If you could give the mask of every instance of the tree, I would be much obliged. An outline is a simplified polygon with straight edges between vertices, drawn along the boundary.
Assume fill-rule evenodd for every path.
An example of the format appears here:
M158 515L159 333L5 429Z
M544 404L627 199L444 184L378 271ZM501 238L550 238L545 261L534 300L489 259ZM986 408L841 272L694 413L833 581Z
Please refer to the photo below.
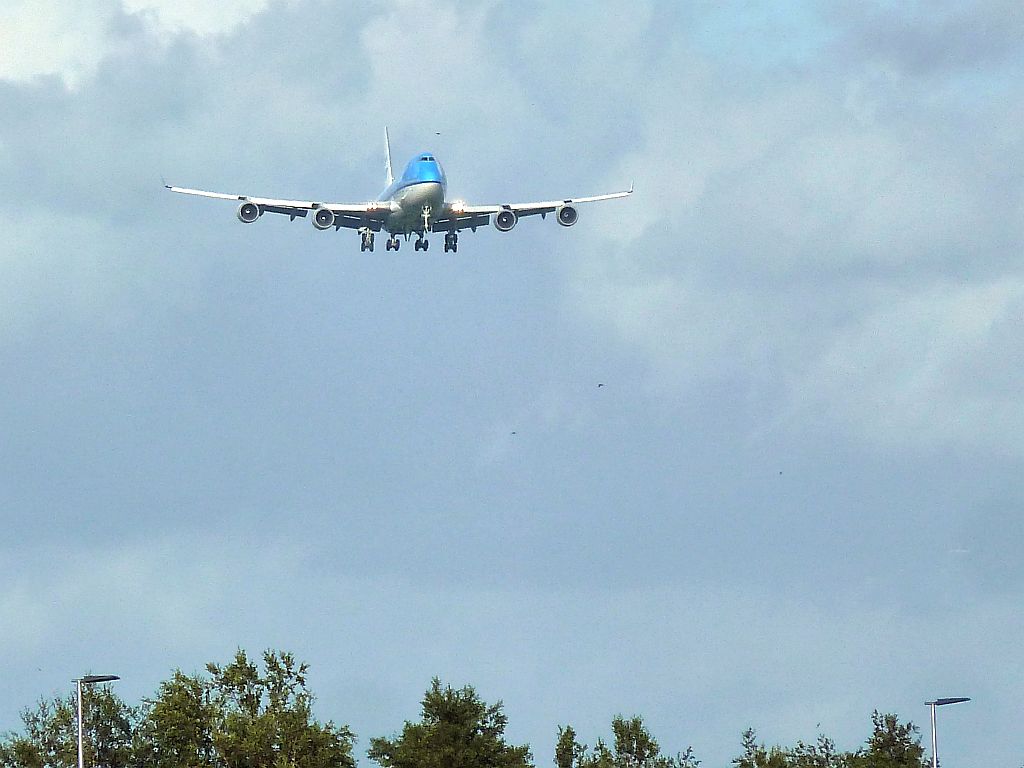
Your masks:
M742 735L743 754L731 761L736 768L789 768L789 761L786 751L778 747L766 748L765 744L757 744L756 733L753 728L748 728Z
M620 715L612 720L612 748L599 738L592 752L586 746L576 742L574 730L569 726L559 729L559 740L556 749L556 762L559 768L565 768L570 765L574 768L697 768L700 762L695 758L691 747L673 757L662 755L659 744L647 729L639 715L628 719Z
M837 751L833 740L820 734L817 740L814 744L806 744L802 741L798 741L796 746L789 754L789 764L795 768L849 768L851 757L850 753L842 753Z
M224 667L209 663L206 668L213 678L209 685L213 719L211 734L212 750L218 765L230 768L355 768L352 752L354 736L347 726L335 726L332 721L322 725L312 717L313 696L306 686L307 663L297 664L292 654L267 651L263 654L264 674L239 649L232 663ZM204 748L203 734L198 732L196 746Z
M439 679L434 678L421 703L422 714L419 722L406 721L400 736L389 738L382 737L372 738L368 756L384 768L532 768L532 756L528 745L514 746L505 743L504 732L507 722L501 700L492 705L487 705L470 685L457 690L442 684Z
M851 760L851 768L923 768L927 766L917 727L911 723L901 724L896 714L882 714L876 710L872 714L873 733L865 747L854 754Z
M810 744L800 741L791 749L775 746L769 748L757 742L755 730L748 729L742 734L743 754L732 761L737 768L849 768L850 754L837 751L833 740L820 734L817 741Z
M575 730L570 726L560 727L558 739L555 750L555 761L557 768L578 768L586 756L587 746L577 742Z
M50 700L40 699L35 708L23 710L21 717L24 728L24 734L7 734L0 743L0 768L74 768L77 764L77 690L65 696ZM132 734L140 716L140 710L127 705L106 685L85 685L82 692L82 701L84 732L83 750L87 765L101 765L107 768L128 768L132 755Z
M883 715L876 711L872 715L873 733L864 747L852 752L838 752L833 741L821 734L815 743L809 745L799 740L794 748L770 747L758 743L753 728L743 733L743 754L732 761L735 768L926 768L917 727L910 723L900 724L896 715L890 714Z
M312 716L313 696L306 684L307 664L298 664L290 653L266 651L263 656L263 671L239 649L230 665L207 664L208 676L188 676L179 671L160 685L156 697L137 709L126 706L106 686L84 691L87 740L86 765L108 768L356 768L352 753L354 737L347 727L318 723ZM73 768L78 760L74 697L40 702L37 709L23 713L24 734L10 734L0 741L0 768Z
M218 716L218 706L212 702L209 682L198 676L187 676L177 669L170 680L161 683L156 700L150 701L147 716L136 733L135 748L138 763L149 768L205 768L218 765L213 743L213 735Z

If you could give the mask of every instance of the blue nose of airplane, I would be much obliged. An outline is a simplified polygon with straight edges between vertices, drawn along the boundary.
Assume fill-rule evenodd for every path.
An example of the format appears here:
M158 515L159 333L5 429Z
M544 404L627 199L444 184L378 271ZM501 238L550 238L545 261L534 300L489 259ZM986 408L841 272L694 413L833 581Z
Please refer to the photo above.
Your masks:
M402 183L419 183L428 182L445 183L444 171L431 153L425 152L410 161L406 168L402 178Z

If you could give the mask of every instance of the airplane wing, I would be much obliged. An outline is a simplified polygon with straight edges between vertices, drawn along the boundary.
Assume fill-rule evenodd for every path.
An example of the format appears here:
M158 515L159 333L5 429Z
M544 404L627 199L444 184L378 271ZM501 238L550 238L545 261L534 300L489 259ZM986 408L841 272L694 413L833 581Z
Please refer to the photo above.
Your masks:
M540 214L543 218L549 213L557 213L558 221L565 226L570 226L577 221L576 204L594 202L626 197L634 193L632 184L629 190L601 195L570 198L560 200L520 203L471 205L458 200L449 204L445 216L432 222L432 228L437 231L442 230L454 231L486 225L489 220L501 231L508 231L520 217ZM503 212L509 212L503 216Z
M229 194L180 187L164 184L165 188L173 192L210 198L231 200L240 202L238 216L243 222L250 223L266 212L288 215L293 220L297 217L306 217L310 211L317 211L323 209L335 214L334 222L322 228L337 227L358 228L368 223L373 228L379 230L381 221L391 212L393 205L390 201L374 201L363 203L329 203L256 197L243 195Z

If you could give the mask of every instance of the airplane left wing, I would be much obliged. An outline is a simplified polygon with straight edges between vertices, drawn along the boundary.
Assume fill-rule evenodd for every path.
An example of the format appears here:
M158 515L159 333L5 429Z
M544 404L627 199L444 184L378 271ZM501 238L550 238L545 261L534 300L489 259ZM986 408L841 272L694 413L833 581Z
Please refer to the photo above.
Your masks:
M389 201L373 201L365 203L325 203L310 201L289 200L221 193L173 186L165 184L165 188L173 192L210 198L231 200L240 202L237 214L241 221L250 224L266 212L288 215L293 220L297 217L305 217L313 210L314 225L321 229L346 227L355 229L366 225L375 231L379 231L381 222L392 210L393 204Z
M566 227L575 224L578 216L575 206L581 203L595 202L626 197L633 193L632 183L629 190L601 195L570 198L558 200L523 203L480 205L470 205L458 200L448 204L445 216L436 220L432 223L433 230L455 230L470 228L475 229L490 222L500 231L509 231L521 217L540 214L543 218L549 213L556 213L559 223Z

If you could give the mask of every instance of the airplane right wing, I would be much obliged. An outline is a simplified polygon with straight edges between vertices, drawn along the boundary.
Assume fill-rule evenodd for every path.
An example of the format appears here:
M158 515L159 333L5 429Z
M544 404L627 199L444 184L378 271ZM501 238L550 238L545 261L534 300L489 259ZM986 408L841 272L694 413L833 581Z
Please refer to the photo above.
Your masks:
M231 200L240 202L237 213L238 218L245 223L251 223L266 212L288 215L292 221L297 217L305 217L312 211L314 224L318 229L343 228L357 229L367 225L375 231L379 231L382 222L393 209L394 204L389 201L376 201L364 203L327 203L267 198L214 192L173 186L165 184L165 188L173 192L210 198Z

